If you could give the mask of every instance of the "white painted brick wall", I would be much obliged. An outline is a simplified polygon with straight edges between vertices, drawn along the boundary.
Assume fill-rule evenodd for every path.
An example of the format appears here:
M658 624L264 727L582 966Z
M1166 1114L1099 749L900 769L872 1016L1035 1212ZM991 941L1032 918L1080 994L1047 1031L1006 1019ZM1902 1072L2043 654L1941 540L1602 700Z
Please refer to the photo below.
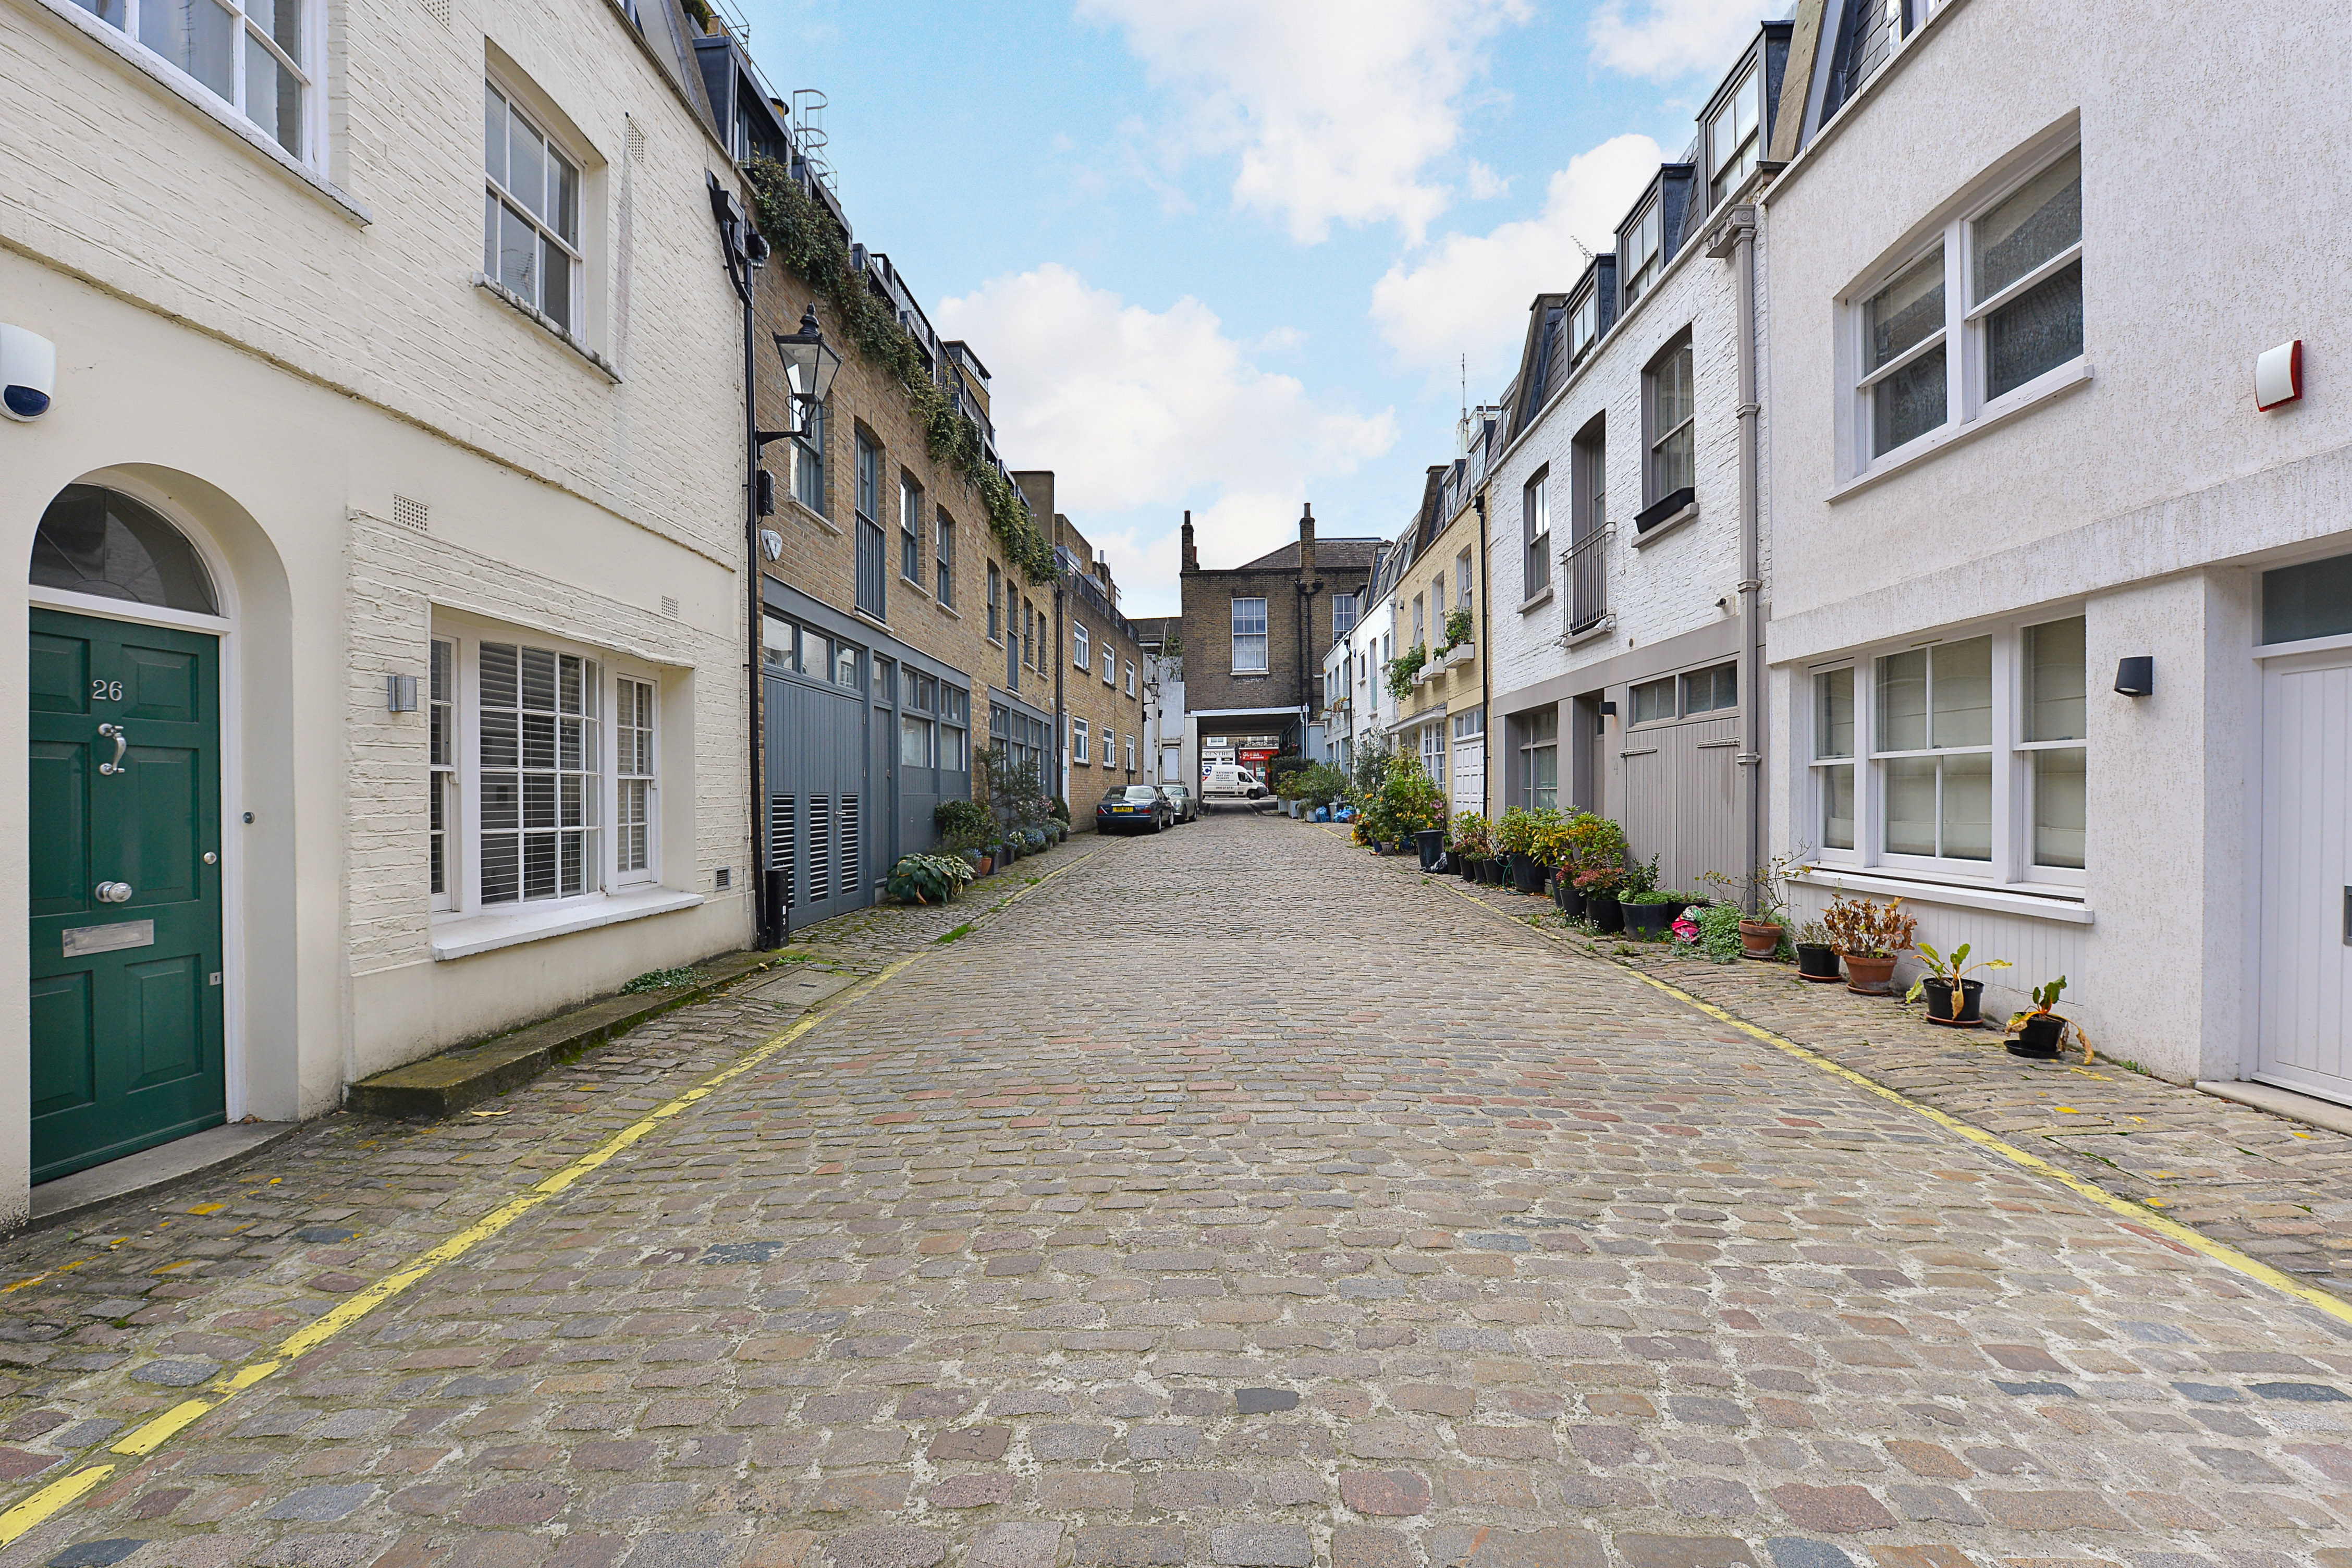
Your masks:
M1736 616L1740 573L1736 265L1704 256L1694 236L1655 289L1619 321L1570 384L1495 468L1490 495L1495 521L1490 549L1493 690L1498 696ZM1633 516L1643 505L1643 375L1649 363L1687 327L1694 348L1696 518L1642 549L1633 548ZM1559 646L1569 618L1569 584L1558 555L1568 548L1573 438L1596 415L1606 416L1607 512L1616 530L1606 545L1607 605L1617 620L1612 631L1569 649ZM1522 488L1549 464L1555 599L1525 616L1515 612L1526 596L1521 534ZM1760 330L1764 247L1759 238L1758 263Z

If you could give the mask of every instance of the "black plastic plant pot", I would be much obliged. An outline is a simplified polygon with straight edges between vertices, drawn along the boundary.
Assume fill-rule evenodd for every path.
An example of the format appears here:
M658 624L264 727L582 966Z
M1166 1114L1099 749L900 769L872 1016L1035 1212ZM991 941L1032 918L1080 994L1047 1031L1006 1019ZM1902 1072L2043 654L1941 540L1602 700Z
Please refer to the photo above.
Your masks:
M1563 912L1570 919L1583 919L1588 911L1589 899L1586 893L1573 885L1572 881L1562 879L1560 900Z
M1923 990L1927 1005L1927 1016L1931 1022L1959 1027L1976 1027L1981 1023L1980 1005L1983 984L1970 979L1960 982L1959 1007L1956 1016L1953 1007L1953 986L1947 981L1930 978L1923 982Z
M1651 936L1668 930L1676 910L1675 906L1664 903L1633 903L1621 906L1623 924L1628 932Z
M1543 891L1544 868L1529 855L1515 852L1510 857L1510 868L1514 890L1521 894L1537 895Z
M2007 1043L2007 1049L2012 1054L2028 1058L2053 1058L2058 1055L2067 1021L2053 1014L2038 1014L2028 1016L2022 1023L2020 1035Z
M1443 830L1433 828L1415 831L1413 840L1418 853L1420 870L1432 871L1438 869L1444 853Z
M1457 854L1455 858L1455 869L1461 879L1466 882L1475 881L1477 873L1477 863L1467 856Z
M1810 981L1832 982L1841 979L1840 968L1835 950L1827 944L1801 943L1796 945L1800 977Z
M1598 931L1604 932L1617 932L1625 929L1623 908L1614 892L1594 892L1587 895L1587 915Z

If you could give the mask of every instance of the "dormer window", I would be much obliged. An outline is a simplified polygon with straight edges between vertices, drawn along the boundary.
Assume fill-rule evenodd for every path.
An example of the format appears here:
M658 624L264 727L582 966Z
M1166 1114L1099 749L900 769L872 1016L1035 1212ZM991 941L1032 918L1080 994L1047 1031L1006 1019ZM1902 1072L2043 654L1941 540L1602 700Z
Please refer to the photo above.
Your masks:
M1626 258L1622 299L1629 307L1655 283L1662 269L1662 199L1654 197L1640 216L1625 230L1622 248Z
M1578 363L1591 347L1597 337L1598 311L1598 292L1596 289L1588 292L1571 309L1569 334L1570 363Z
M1720 204L1756 169L1760 156L1762 111L1760 74L1756 65L1750 64L1728 96L1725 98L1708 121L1706 131L1710 205Z

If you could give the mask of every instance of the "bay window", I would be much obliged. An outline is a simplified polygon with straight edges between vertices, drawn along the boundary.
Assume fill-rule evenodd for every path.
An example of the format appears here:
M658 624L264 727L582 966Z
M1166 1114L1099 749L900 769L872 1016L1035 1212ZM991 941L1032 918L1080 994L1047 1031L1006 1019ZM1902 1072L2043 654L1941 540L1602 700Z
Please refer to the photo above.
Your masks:
M1927 437L1954 431L2034 395L2037 383L2080 366L2084 348L2081 153L2076 147L2047 162L1982 205L1953 211L1929 243L1855 291L1853 297L1853 473Z
M596 651L523 631L438 627L430 644L427 713L430 887L433 910L457 916L510 912L660 880L657 684L649 672L617 669ZM771 637L767 659L789 666L795 649Z
M2084 620L2076 616L1899 648L1812 670L1807 714L1811 830L1825 860L2000 882L2080 884L2085 866L2087 752Z

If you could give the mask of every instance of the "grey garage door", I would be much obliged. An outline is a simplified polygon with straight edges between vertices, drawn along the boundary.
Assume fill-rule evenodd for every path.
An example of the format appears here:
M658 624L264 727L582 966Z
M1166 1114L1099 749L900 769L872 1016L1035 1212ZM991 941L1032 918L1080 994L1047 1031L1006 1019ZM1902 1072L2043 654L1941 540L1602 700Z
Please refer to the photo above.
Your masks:
M867 702L862 686L827 685L797 676L771 674L766 680L766 738L771 868L790 868L795 925L862 908L872 900L869 880L860 861L871 814L866 737Z

